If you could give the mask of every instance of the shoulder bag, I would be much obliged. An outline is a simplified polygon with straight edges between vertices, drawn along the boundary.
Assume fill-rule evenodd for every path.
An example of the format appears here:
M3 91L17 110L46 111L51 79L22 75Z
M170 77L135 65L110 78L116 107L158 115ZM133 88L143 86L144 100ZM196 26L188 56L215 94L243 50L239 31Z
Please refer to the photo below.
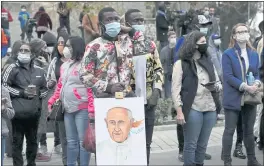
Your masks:
M262 100L263 92L258 91L255 95L249 94L248 92L244 92L244 93L241 100L241 106L244 106L244 104L255 105L261 104L262 102ZM242 62L237 50L235 50L235 52L239 60L240 65L242 74L242 81L247 83L246 79L245 81L245 77L244 68Z

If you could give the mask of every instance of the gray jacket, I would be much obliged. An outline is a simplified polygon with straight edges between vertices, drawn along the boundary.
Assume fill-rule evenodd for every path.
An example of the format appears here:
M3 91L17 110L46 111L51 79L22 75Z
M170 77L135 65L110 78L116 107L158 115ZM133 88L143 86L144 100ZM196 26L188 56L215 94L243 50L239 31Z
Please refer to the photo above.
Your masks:
M213 63L215 68L216 68L217 73L221 81L222 82L223 82L223 78L222 65L222 53L220 49L215 45L212 39L212 35L209 39L209 42L207 52L208 54L211 58L212 63Z
M7 98L7 106L3 111L1 108L1 119L2 123L1 121L2 129L2 136L7 136L9 131L7 126L7 122L6 121L13 118L15 114L14 109L13 109L11 101L9 92L7 88L2 85L2 99L5 98Z
M165 75L172 75L174 60L174 48L171 49L171 47L170 49L168 44L167 46L163 47L165 48L162 48L160 55L160 59L164 72Z

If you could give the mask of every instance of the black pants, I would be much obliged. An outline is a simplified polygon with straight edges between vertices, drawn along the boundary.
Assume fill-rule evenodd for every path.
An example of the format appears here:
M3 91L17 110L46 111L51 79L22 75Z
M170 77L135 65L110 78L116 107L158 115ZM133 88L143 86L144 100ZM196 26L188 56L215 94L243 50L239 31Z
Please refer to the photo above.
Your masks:
M59 18L60 26L60 27L64 27L65 26L67 30L69 35L71 34L70 29L70 24L69 17L61 17Z
M236 131L237 133L237 138L236 145L241 144L242 144L243 138L243 127L242 118L242 114L240 111L239 114L238 118Z
M178 145L179 151L179 153L182 153L183 152L184 144L184 138L183 129L183 125L181 125L177 124L177 135L179 147Z
M255 158L255 142L254 138L253 129L256 117L256 106L246 105L241 108L241 111L235 110L225 110L225 128L222 141L223 149L223 157L225 161L231 160L231 152L233 140L233 136L236 128L237 127L237 123L239 119L239 113L241 112L242 119L243 125L243 137L247 155L249 161L250 160L254 160Z
M54 134L54 147L55 147L60 144L59 130L58 123L58 122L56 122L56 128ZM47 138L46 133L43 133L41 136L40 141L40 145L43 146L47 146L47 141L46 143Z
M12 121L12 125L13 141L12 148L13 166L23 166L24 163L22 154L24 137L25 135L26 139L26 150L27 166L36 166L35 160L37 153L38 146L37 141L37 135L39 120L40 116L36 116L36 117L28 119L22 119L24 120L18 119L13 119Z
M25 33L26 29L26 27L22 27L24 28L21 28L21 33L20 37L21 35L21 40L24 40L25 38L26 31Z
M155 111L156 107L152 107L152 108L147 107L147 105L145 105L145 125L146 139L146 143L147 159L147 163L149 166L150 152L151 146L153 133L155 120Z
M43 35L47 32L45 31L37 31L38 38L41 38L41 35Z

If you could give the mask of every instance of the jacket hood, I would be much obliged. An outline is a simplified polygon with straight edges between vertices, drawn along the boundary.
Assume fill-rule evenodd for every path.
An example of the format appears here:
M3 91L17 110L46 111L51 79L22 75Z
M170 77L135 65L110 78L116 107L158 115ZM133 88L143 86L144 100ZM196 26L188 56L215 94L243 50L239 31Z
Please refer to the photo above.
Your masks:
M56 36L52 33L52 32L48 31L43 35L42 40L45 41L48 47L55 46L57 42Z
M58 32L57 41L56 41L58 44L58 40L61 36L63 38L65 43L66 43L69 38L69 35L66 28L61 28Z
M38 53L46 44L46 42L44 40L36 38L37 39L33 39L29 44L31 48L31 52L34 54Z

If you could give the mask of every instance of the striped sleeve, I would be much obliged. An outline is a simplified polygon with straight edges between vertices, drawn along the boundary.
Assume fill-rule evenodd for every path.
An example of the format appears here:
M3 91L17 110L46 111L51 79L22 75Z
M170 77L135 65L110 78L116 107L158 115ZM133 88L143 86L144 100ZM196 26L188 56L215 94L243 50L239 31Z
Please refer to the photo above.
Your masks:
M13 64L12 64L8 66L5 71L4 70L2 81L3 79L3 86L7 88L10 93L11 96L13 96L17 97L21 95L21 92L18 90L10 86L10 84L11 86L14 79L13 72L14 71L13 68L17 65Z

